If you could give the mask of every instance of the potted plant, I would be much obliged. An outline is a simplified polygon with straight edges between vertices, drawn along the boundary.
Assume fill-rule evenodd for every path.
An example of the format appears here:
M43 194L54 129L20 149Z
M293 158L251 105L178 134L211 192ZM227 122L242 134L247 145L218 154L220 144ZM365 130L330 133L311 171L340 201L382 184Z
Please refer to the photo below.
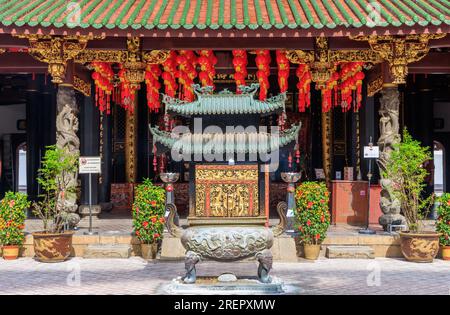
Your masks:
M423 190L425 186L424 180L428 174L424 166L427 161L431 160L431 154L428 147L421 146L419 142L413 139L405 128L403 132L403 139L399 144L395 145L393 150L383 172L384 178L388 178L392 181L391 192L399 201L408 226L408 231L400 232L401 244L401 249L404 256L408 261L423 262L432 262L439 250L439 234L434 231L425 231L422 222L433 202L434 195L427 197L423 197Z
M298 230L300 240L303 244L305 257L307 259L315 260L319 257L321 244L325 237L330 223L329 202L329 192L325 183L323 182L304 182L297 187L295 195L296 201L296 208L295 212L296 222L296 226Z
M162 238L165 220L164 218L165 212L165 191L162 187L154 185L149 179L145 179L142 184L138 185L135 189L135 193L132 213L133 219L133 225L135 234L141 243L141 249L142 257L146 259L155 259L158 248L158 243Z
M3 246L3 259L10 260L16 259L19 255L19 250L23 243L25 237L23 232L26 215L24 210L31 205L27 200L27 196L21 193L7 192L0 203L0 242Z
M440 242L442 250L442 258L445 260L450 260L450 193L444 193L439 199L439 205L437 210L438 218L436 224L436 229L440 234Z
M33 203L33 213L39 217L43 223L43 230L41 231L32 233L34 245L35 257L38 261L45 262L58 262L66 260L69 256L71 252L73 231L68 230L68 225L67 221L69 212L66 208L65 198L70 194L76 193L74 187L70 183L72 179L73 173L76 173L78 165L78 156L73 154L68 153L67 149L62 149L55 146L48 146L42 161L42 166L38 171L38 182L43 193L39 197L39 201Z

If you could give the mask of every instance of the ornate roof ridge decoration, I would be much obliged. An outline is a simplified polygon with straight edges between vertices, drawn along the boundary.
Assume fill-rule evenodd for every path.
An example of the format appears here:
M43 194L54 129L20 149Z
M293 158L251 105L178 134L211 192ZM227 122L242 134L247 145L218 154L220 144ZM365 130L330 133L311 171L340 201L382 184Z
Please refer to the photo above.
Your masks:
M255 132L199 133L186 133L179 136L166 131L161 130L156 126L149 125L149 129L153 136L154 141L168 149L190 154L194 154L208 152L221 154L228 153L269 153L277 150L297 140L298 135L301 128L301 122L286 130L277 134L279 135L265 132Z
M198 30L288 30L321 29L336 30L336 28L344 29L401 27L450 25L448 1L432 1L428 0L400 1L320 0L298 1L291 2L287 5L280 1L270 1L270 5L259 5L243 0L235 0L231 6L226 8L217 1L208 1L208 9L199 1L184 2L174 1L137 1L133 0L111 1L75 1L77 9L73 9L70 3L61 5L53 0L30 0L26 2L18 0L11 0L3 3L0 13L0 25L14 27L64 28L76 30L93 29L140 31L151 30L190 30L194 32ZM78 13L80 18L77 24L70 17ZM215 15L223 18L214 18ZM202 14L207 10L208 14Z
M212 87L201 87L197 84L192 85L198 98L192 102L183 101L163 94L162 101L166 106L166 112L177 115L188 117L195 115L224 115L247 114L261 114L268 115L275 112L285 111L286 93L282 93L262 101L255 99L254 95L259 88L259 84L253 84L249 86L240 86L242 94L236 94L226 89L217 93L213 93Z
M428 44L429 40L442 38L446 36L445 32L444 34L417 34L402 36L383 35L383 36L372 35L368 36L354 36L349 38L359 41L368 41L372 51L376 53L382 59L389 63L391 75L392 75L394 84L402 84L406 83L406 78L408 74L408 64L420 60L426 56L430 48Z

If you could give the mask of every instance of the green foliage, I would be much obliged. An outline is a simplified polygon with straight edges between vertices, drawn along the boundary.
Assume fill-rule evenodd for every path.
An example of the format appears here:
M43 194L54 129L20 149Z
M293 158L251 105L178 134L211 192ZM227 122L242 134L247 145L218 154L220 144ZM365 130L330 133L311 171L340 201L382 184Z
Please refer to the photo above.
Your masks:
M436 224L436 231L441 233L440 238L440 244L444 246L450 246L450 193L445 193L438 199L439 205L437 209L438 218Z
M433 201L434 197L433 195L427 198L422 197L423 190L426 185L424 181L428 173L424 166L427 161L431 160L431 154L429 148L421 146L419 141L414 140L405 128L403 132L403 138L402 142L394 146L394 150L391 153L390 158L383 173L383 177L391 179L393 184L391 190L392 194L400 201L403 213L411 231L417 231L421 228L419 225L420 221L425 215Z
M69 186L71 177L70 174L75 173L78 167L78 156L70 153L65 149L58 148L54 145L48 146L42 161L42 165L38 172L38 182L43 193L40 196L40 201L33 203L33 212L44 222L44 231L50 233L57 233L62 232L65 222L65 216L66 210L64 206L65 198L70 194L75 193L75 188Z
M25 210L30 206L30 202L27 201L27 196L21 193L7 192L0 203L0 244L5 245L22 245L24 240L24 234L23 230L26 217Z
M133 217L133 225L136 235L142 243L150 244L162 239L162 235L165 221L164 217L165 211L165 190L159 186L153 185L150 179L145 179L143 183L139 185L135 188L135 192L132 215Z
M320 244L325 238L330 223L329 202L329 192L324 182L304 182L299 186L298 186L295 193L296 205L296 209L295 213L297 226L300 238L304 244Z

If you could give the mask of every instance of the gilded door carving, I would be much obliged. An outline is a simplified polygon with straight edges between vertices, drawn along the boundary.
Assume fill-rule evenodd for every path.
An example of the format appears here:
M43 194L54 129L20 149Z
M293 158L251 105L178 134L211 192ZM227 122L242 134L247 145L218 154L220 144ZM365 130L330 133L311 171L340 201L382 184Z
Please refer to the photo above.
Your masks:
M202 217L238 217L259 216L258 176L258 165L238 165L234 166L222 165L198 165L196 168L196 208L195 215Z

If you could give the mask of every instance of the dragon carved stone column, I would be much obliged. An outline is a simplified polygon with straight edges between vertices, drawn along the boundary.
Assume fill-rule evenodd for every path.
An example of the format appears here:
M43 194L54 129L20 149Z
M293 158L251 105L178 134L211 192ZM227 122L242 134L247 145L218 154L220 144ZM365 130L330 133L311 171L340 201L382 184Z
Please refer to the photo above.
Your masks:
M78 156L80 152L80 141L77 134L79 127L79 122L77 117L78 113L78 108L73 87L74 86L61 84L58 86L57 99L56 135L56 146L61 149L63 148L67 149L69 153ZM77 225L80 220L79 216L76 212L78 208L77 204L79 187L78 175L78 171L76 171L70 175L70 179L68 187L70 187L69 191L76 191L74 192L66 192L64 200L58 206L63 207L68 215L67 217L69 225L73 226Z
M392 182L389 178L384 178L383 173L390 158L391 153L394 149L394 145L400 143L401 139L399 132L399 92L396 85L390 84L385 84L381 92L382 96L380 100L380 106L379 113L381 117L379 122L380 136L378 140L378 144L380 151L380 156L377 162L380 169L381 177L380 184L382 189L380 195L380 206L383 214L379 219L379 223L386 231L388 224L405 224L405 218L400 214L401 208L401 204L399 200L395 198L391 192Z

